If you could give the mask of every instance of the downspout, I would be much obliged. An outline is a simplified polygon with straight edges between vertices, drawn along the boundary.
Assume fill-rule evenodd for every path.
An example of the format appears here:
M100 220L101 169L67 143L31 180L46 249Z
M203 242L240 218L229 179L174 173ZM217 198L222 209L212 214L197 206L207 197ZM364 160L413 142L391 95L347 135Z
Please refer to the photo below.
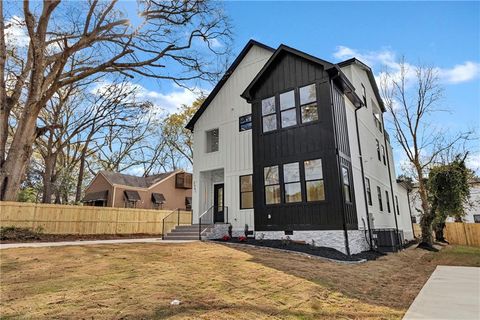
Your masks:
M384 139L385 149L387 164L388 171L391 190L391 193L393 209L395 224L397 240L399 246L400 246L400 242L398 226L397 215L395 208L395 202L393 186L392 180L391 169L389 159L389 154L387 146L386 131L385 132L383 113L381 114L382 120L383 135Z
M407 188L407 197L409 210L410 216L410 220L412 227L412 231L414 239L415 239L415 232L414 225L412 219L412 214L410 202L410 192L411 192L410 188Z
M368 200L366 190L365 176L363 160L361 145L359 131L358 118L357 111L361 109L361 107L357 108L356 108L354 113L355 115L355 121L357 137L357 141L359 153L360 163L361 168L362 182L364 194L365 205L367 220L367 224L369 236L369 244L370 250L373 250L372 234L371 230L370 221L370 217L368 204Z
M337 129L334 110L335 110L333 99L333 80L340 75L337 74L330 78L331 107L332 113L332 117L334 130L336 159L338 171L338 175L339 179L338 180L340 189L339 189L341 197L342 215L344 233L345 243L345 248L348 256L350 256L350 252L347 226L345 214L345 202L343 193L342 180L341 182L342 176L341 167L338 148L337 133Z

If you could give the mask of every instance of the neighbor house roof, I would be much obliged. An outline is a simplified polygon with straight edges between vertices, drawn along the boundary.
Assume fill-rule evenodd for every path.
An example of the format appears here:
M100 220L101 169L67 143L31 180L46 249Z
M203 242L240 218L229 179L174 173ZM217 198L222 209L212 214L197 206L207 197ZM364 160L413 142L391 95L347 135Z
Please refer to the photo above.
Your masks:
M114 185L119 185L135 187L140 188L148 188L157 183L163 180L168 177L176 171L162 173L145 177L141 177L114 172L108 171L100 171L100 172L110 184Z
M367 65L361 61L356 58L352 58L339 63L338 64L339 68L349 65L354 64L358 65L367 72L367 75L373 89L376 98L379 104L382 111L384 112L386 111L385 106L382 99L373 73L371 68Z
M274 49L266 45L254 40L249 40L245 47L242 50L234 61L214 88L200 107L186 126L186 128L192 131L194 130L194 126L196 122L200 117L209 105L213 100L223 86L249 51L252 46L258 46L274 53L275 49Z

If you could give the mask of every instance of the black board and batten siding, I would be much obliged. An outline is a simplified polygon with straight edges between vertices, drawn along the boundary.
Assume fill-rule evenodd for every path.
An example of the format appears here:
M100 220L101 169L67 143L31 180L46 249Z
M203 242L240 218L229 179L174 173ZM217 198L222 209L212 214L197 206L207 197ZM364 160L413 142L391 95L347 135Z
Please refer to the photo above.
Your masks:
M345 222L343 212L344 205L341 181L339 174L340 170L336 153L336 143L330 81L324 66L290 53L286 52L277 56L269 67L251 90L252 102L253 175L254 191L255 227L256 231L319 230L339 230L343 228ZM264 167L281 164L299 162L302 193L302 202L296 203L284 203L284 188L281 183L282 203L273 205L265 205L265 199L263 173ZM325 193L325 200L317 202L306 202L305 177L303 160L322 159L323 174ZM298 88L312 83L316 83L319 120L301 125ZM280 128L279 94L295 88L295 94L298 124L292 127ZM276 95L277 120L278 128L274 131L263 133L262 128L261 100ZM352 203L353 215L349 213L347 224L350 229L357 229L355 207ZM337 140L346 141L348 149L344 152L349 155L348 136ZM283 182L283 173L280 166L280 182ZM351 180L352 190L353 196L353 180ZM346 211L351 212L347 207Z

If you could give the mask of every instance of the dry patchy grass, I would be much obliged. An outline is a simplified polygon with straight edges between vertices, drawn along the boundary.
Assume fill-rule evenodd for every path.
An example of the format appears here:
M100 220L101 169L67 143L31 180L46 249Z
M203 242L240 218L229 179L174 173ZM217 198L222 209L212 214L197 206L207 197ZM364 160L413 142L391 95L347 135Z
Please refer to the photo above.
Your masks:
M1 250L1 287L0 318L149 319L316 319L327 318L356 319L360 318L381 319L400 319L437 264L480 266L480 249L461 247L448 247L438 253L434 253L411 249L370 262L356 265L346 265L260 248L227 246L222 244L197 242L184 244L135 244L15 249ZM170 306L171 299L178 299L183 302L178 306Z

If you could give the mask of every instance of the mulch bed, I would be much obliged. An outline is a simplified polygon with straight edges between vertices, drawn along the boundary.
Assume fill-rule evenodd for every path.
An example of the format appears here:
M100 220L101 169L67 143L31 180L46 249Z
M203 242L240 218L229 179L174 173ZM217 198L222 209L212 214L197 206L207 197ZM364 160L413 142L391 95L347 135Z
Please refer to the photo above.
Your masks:
M317 256L340 261L351 261L374 260L386 254L375 251L366 251L349 256L333 248L312 246L307 244L292 241L288 242L281 240L260 240L249 238L245 241L239 242L237 238L233 238L229 241L219 240L212 240L214 241L231 243L255 245L255 246L279 249L303 253L314 256Z

